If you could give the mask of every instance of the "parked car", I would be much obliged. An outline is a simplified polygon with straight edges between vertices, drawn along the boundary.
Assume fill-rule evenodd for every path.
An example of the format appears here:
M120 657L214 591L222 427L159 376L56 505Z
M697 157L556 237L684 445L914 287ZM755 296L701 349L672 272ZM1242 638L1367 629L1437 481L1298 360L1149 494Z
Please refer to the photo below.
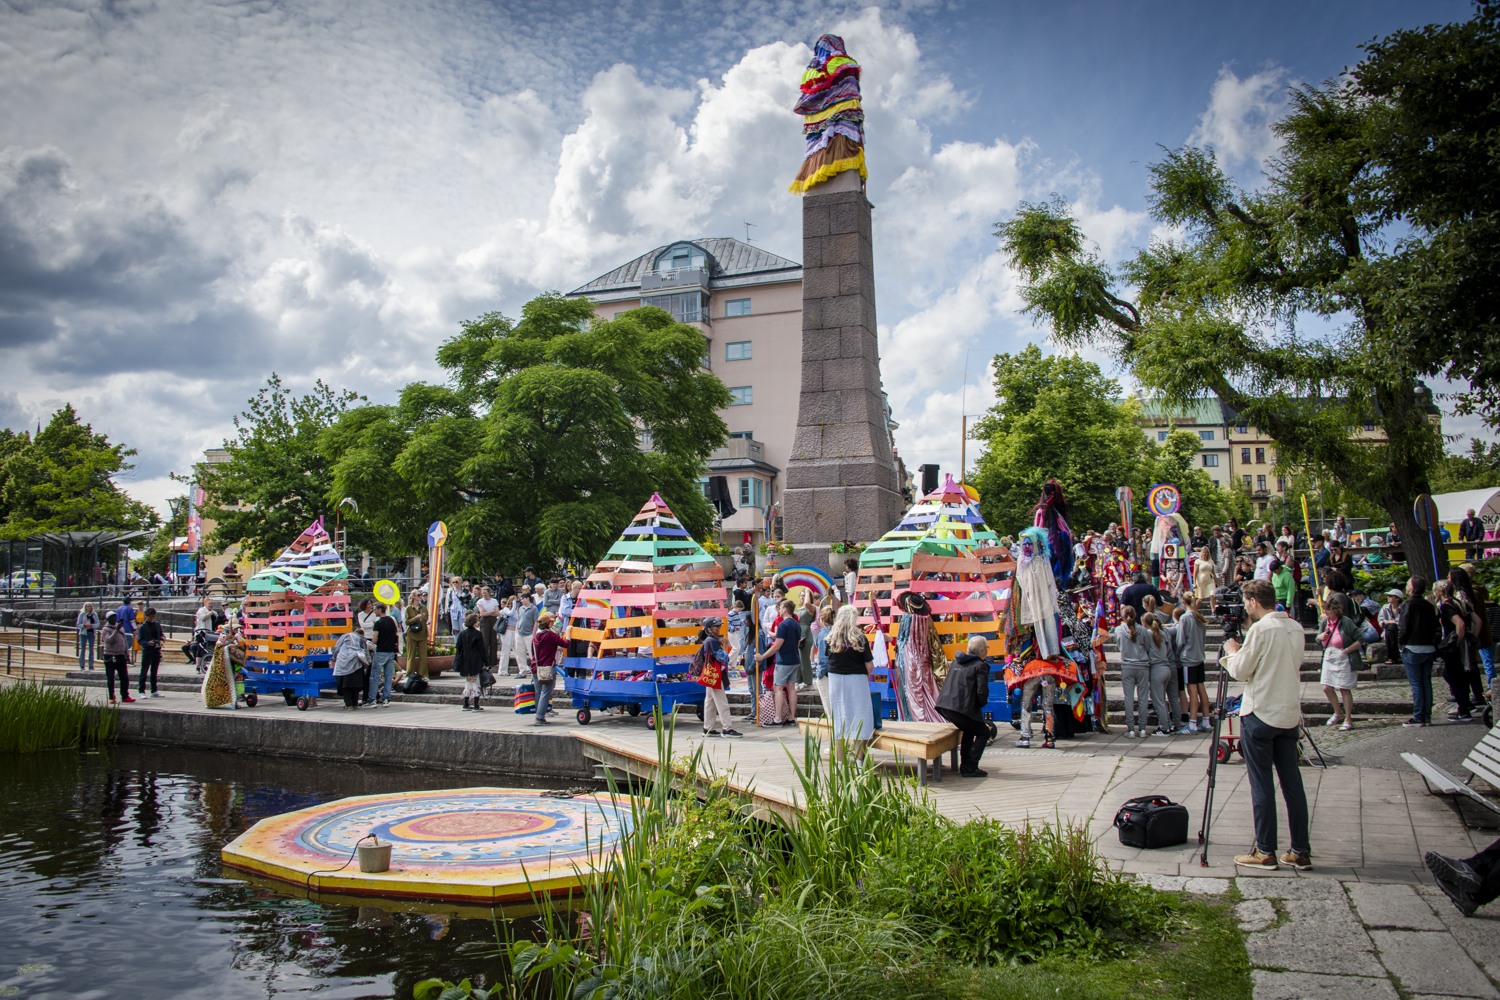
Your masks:
M57 585L55 575L44 571L14 570L4 580L2 586L6 596L35 596L54 592Z

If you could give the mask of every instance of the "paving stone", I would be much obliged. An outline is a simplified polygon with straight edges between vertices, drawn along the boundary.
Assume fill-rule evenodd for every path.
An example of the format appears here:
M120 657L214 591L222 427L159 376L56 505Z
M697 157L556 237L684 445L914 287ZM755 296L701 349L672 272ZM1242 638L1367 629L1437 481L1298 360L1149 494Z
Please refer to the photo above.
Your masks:
M1398 1000L1397 990L1387 978L1319 975L1300 972L1273 972L1261 969L1252 970L1254 1000L1349 1000Z
M1278 916L1270 899L1243 900L1235 905L1235 914L1242 931L1251 932L1264 930L1276 922Z
M1236 880L1236 885L1243 898L1250 899L1266 898L1312 900L1343 901L1344 897L1340 882L1329 878L1303 877L1270 878L1259 875L1241 875Z
M1230 883L1228 879L1161 874L1145 872L1137 875L1137 880L1144 884L1163 891L1176 891L1204 895L1221 895L1228 891Z
M1450 933L1436 933L1378 930L1369 932L1382 962L1389 971L1400 980L1404 989L1411 992L1478 998L1500 998L1500 994Z
M1401 928L1413 930L1438 931L1444 930L1445 926L1424 899L1409 885L1366 883L1347 883L1345 887L1354 905L1356 914L1365 928Z
M1500 980L1500 906L1493 904L1481 910L1473 917L1465 918L1440 890L1431 886L1419 886L1416 891L1429 902L1454 938L1475 962L1493 979Z
M1289 899L1280 904L1289 918L1278 927L1246 935L1246 945L1251 965L1258 968L1355 976L1380 977L1384 974L1368 935L1358 922L1340 890L1335 900Z

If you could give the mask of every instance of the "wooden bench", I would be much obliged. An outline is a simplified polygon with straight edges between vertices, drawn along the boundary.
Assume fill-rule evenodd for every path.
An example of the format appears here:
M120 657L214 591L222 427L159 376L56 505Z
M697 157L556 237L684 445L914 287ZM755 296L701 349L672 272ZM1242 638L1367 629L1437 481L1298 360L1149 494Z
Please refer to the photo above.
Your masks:
M919 762L918 773L919 784L926 785L930 764L933 782L940 782L942 775L942 757L946 753L951 755L950 762L954 772L959 768L958 751L961 735L957 728L947 723L933 723L884 721L882 727L874 731L871 747ZM831 742L833 735L831 719L825 718L799 720L800 731Z
M1500 790L1500 725L1486 734L1473 749L1462 764L1469 773L1469 778L1462 782L1442 768L1418 754L1405 752L1400 755L1423 779L1430 793L1449 797L1467 827L1471 825L1462 807L1465 802L1479 806L1500 817L1500 804L1474 790L1470 784L1475 776L1485 779L1493 788Z

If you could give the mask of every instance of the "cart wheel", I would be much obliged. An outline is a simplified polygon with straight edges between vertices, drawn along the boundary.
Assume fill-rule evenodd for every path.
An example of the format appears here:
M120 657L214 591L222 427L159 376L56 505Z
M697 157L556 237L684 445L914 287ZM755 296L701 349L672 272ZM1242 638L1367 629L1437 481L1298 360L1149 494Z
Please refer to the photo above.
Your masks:
M578 723L585 726L591 723L591 712L589 708L585 707L578 710L576 716Z
M1230 745L1227 741L1221 740L1216 744L1215 751L1216 760L1220 763L1227 763L1232 757L1233 751Z
M291 690L287 689L282 691L282 696L286 705L289 707L296 705L296 696Z
M655 731L658 724L658 712L653 708L646 716L646 725L648 730Z
M295 704L299 711L306 711L309 705L309 699L305 697L297 697Z
M254 708L258 702L258 694L253 691L247 691L245 695L245 700L247 707Z
M625 707L627 715L633 718L638 717L641 713L641 707L637 704L630 704Z

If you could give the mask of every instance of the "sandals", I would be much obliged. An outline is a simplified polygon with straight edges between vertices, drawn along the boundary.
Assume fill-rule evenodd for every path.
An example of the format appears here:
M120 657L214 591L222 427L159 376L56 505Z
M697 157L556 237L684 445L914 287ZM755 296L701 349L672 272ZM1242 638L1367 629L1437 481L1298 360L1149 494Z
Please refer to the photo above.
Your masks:
M1346 720L1343 724L1339 726L1339 731L1347 732L1352 730L1352 722Z

